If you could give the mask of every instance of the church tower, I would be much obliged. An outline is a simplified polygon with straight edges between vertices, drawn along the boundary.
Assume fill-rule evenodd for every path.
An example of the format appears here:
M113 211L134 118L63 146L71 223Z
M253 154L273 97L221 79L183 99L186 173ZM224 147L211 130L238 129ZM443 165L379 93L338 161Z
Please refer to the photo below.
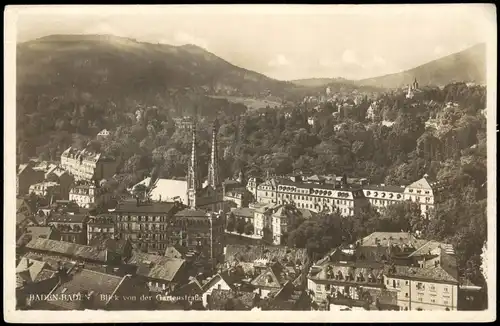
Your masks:
M200 180L198 174L197 156L196 149L196 121L193 121L192 126L192 146L191 157L188 165L187 186L187 194L188 204L189 208L194 209L197 207L197 200L196 202L198 191L201 187L200 186Z
M220 185L219 174L219 169L218 144L217 137L218 127L218 123L217 119L213 122L212 139L211 157L208 169L208 180L207 178L208 183L213 189L217 189Z

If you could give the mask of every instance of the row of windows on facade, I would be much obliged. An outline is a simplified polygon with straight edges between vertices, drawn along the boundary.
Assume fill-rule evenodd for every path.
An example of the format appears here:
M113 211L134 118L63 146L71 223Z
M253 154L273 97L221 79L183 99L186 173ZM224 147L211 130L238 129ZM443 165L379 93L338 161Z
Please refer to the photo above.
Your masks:
M425 291L425 284L421 282L418 282L416 285L416 289L420 291ZM392 280L392 287L395 288L400 288L401 286L401 284L399 280ZM436 288L434 284L430 284L428 288L430 292L436 292ZM443 287L443 292L448 293L449 289L447 286ZM387 279L386 283L387 285L391 285L391 280L389 279ZM405 285L409 285L409 281L407 279L405 282Z
M165 231L169 230L169 225L163 224L145 224L125 223L118 223L117 225L117 229L121 230L142 231L150 230L151 231ZM220 227L216 227L212 228L213 232L223 232L223 226L218 226ZM93 231L96 232L100 232L98 231Z
M188 243L185 241L179 241L181 240L173 242L171 240L167 243L159 243L151 242L152 243L141 242L136 244L142 249L146 249L165 250L168 246L179 245L184 247L188 247ZM203 242L196 242L192 245L203 246Z
M324 288L326 292L331 291L333 292L331 293L337 294L339 290L336 287L329 284L325 284ZM449 304L449 296L445 294L442 299L442 303L445 305ZM321 293L323 291L323 287L321 284L317 284L316 287L316 291ZM423 302L423 293L418 293L417 295L417 299L419 302ZM342 293L350 293L351 288L349 286L345 286L344 288L344 292ZM431 293L432 298L430 299L430 303L436 303L436 299L437 295L432 295ZM353 299L357 299L357 293L355 290L354 293ZM408 293L406 293L404 298L409 298Z
M322 197L307 196L299 195L298 195L281 194L277 197L289 199L303 200L315 202L319 203L320 202L326 202L330 201L333 204L344 205L353 206L353 204L352 200L331 199ZM265 196L268 197L273 196L273 194L269 195L268 191L267 193L266 191Z
M207 219L198 219L190 220L192 219L180 220L174 220L169 216L164 215L160 216L142 216L126 215L121 216L117 216L117 221L129 222L129 221L133 222L137 221L138 222L166 222L172 225L178 225L182 224L193 225L210 225L210 221Z

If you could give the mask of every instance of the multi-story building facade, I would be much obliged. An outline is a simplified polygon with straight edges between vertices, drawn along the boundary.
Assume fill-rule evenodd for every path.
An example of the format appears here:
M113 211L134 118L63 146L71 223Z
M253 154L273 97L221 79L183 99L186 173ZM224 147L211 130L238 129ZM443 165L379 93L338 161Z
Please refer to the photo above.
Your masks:
M47 181L35 184L34 184L29 187L29 192L42 197L48 198L61 199L61 189L59 183L51 181Z
M19 166L16 178L16 196L20 196L28 194L31 186L39 183L44 180L44 173L41 171L37 171L33 169L33 163L31 162L27 164L22 164Z
M312 291L316 302L337 301L343 304L347 301L360 301L366 304L367 309L394 310L457 310L457 304L459 285L456 258L452 246L437 242L418 239L407 233L396 233L376 232L360 240L356 244L346 248L338 248L326 257L318 262L312 267L308 277L308 289Z
M408 201L416 202L420 207L423 217L431 218L438 203L443 200L446 193L445 184L432 180L427 174L422 178L407 186L373 185L366 185L366 179L350 179L338 176L336 182L330 183L320 179L311 179L304 181L299 177L285 178L269 178L260 184L256 178L250 178L247 184L247 189L255 194L255 202L266 204L279 204L294 203L297 208L308 209L314 212L332 212L337 211L343 216L353 216L362 209L371 206L381 213L389 206L399 202Z
M404 191L404 199L419 204L421 212L423 217L432 218L435 211L436 205L444 199L446 194L445 183L435 181L431 179L428 175L424 175L421 179L414 182L406 187Z
M115 231L116 233L115 224L115 217L108 214L104 215L92 216L88 218L87 225L87 243L90 244L94 238L104 238L115 239Z
M85 213L52 213L47 219L47 225L56 229L60 235L60 239L59 240L83 245L87 245L87 222L89 218L89 215Z
M90 183L91 184L84 184L75 186L70 190L69 195L69 200L77 203L79 207L86 208L90 208L94 206L97 202L100 197L102 198L103 202L107 202L109 195L101 191L101 189L96 187L94 184Z
M257 186L257 201L263 203L270 203L281 204L294 203L297 208L304 208L316 212L324 211L329 212L337 211L343 216L352 216L360 210L368 206L369 202L366 199L360 187L339 187L334 184L307 182L301 181L300 177L295 177L291 179L281 178L275 178L268 180Z
M363 191L364 195L367 199L370 205L380 213L381 213L389 206L395 204L404 200L404 196L405 186L390 186L380 185L381 186L372 185L363 187Z
M169 236L167 232L171 223L173 215L181 208L177 203L157 202L143 202L137 201L124 201L119 203L115 209L107 213L101 214L91 221L92 228L88 231L93 234L102 232L105 228L105 233L111 234L113 230L114 235L124 239L127 238L138 248L147 251L165 250L169 243ZM114 222L114 227L110 226L110 217Z
M80 150L70 147L64 151L61 156L61 167L74 176L75 180L82 180L89 181L106 179L112 177L115 173L119 162L115 158L107 157L100 153L97 153L87 149Z
M68 199L70 190L74 183L74 179L72 175L55 164L51 164L51 165L45 174L45 180L50 181L57 182L60 186L60 195L61 199Z

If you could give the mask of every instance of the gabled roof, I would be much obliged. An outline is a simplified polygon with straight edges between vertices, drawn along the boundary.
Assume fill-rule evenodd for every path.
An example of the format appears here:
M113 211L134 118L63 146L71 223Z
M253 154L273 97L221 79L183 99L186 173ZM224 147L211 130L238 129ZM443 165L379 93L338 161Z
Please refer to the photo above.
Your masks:
M453 246L431 240L427 242L412 253L408 256L411 257L416 257L428 255L434 250L437 248L443 248L449 252L450 253L454 253Z
M407 188L414 188L427 189L432 190L434 185L436 184L436 180L433 179L428 176L425 176L420 179L414 182L407 186Z
M281 288L288 280L285 271L284 267L279 263L275 263L265 269L262 273L253 280L252 280L251 284L257 287L276 288Z
M172 292L172 296L197 295L202 294L203 292L202 286L196 278L194 278L187 284L183 285L177 289Z
M185 260L156 255L137 252L133 252L132 257L129 259L128 264L137 266L137 274L148 278L167 281L171 282L175 280L179 271L184 264Z
M225 282L232 290L236 290L236 289L234 285L234 280L229 274L227 271L225 271L215 275L215 276L211 278L208 282L203 285L202 290L204 292L211 288L212 286L221 280Z
M48 276L40 273L44 270L49 270L49 276L54 276L55 272L56 271L52 271L50 265L42 261L40 261L23 257L16 267L16 272L25 282L29 283L33 283L41 280L39 276Z
M165 251L164 257L182 259L188 252L187 248L180 246L168 246Z

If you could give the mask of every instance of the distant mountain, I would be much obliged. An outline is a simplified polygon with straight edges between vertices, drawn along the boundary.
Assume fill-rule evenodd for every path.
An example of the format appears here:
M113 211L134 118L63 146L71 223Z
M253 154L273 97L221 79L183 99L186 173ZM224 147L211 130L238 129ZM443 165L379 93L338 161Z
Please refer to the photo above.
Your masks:
M356 81L356 85L374 86L388 88L396 88L403 87L413 82L415 77L422 86L429 85L442 86L454 82L474 82L480 84L486 83L486 53L485 44L481 43L474 46L463 51L449 55L403 72L391 74L383 76Z
M350 84L354 83L353 81L340 77L336 78L315 78L301 79L293 80L289 81L299 86L310 87L321 87L325 86L325 88L328 84L341 83L346 84Z
M105 35L54 35L18 44L17 49L17 88L19 96L27 95L64 96L77 92L87 93L94 97L115 99L127 97L135 100L139 100L153 96L165 96L173 90L186 90L211 95L259 96L270 93L276 96L284 96L288 89L293 89L297 87L291 83L272 79L256 72L238 67L195 45L174 46L170 45L145 43L127 38Z

